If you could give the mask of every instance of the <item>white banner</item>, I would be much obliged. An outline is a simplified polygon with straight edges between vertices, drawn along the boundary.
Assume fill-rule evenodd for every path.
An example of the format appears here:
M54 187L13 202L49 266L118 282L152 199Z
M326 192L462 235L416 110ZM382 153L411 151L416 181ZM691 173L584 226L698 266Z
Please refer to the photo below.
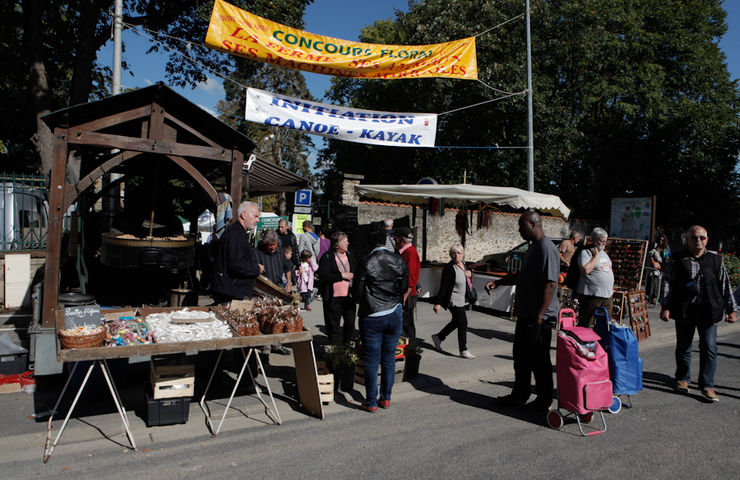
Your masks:
M347 141L388 146L417 147L433 147L435 143L437 115L424 113L396 113L347 108L313 102L248 87L245 119L266 125L283 127Z

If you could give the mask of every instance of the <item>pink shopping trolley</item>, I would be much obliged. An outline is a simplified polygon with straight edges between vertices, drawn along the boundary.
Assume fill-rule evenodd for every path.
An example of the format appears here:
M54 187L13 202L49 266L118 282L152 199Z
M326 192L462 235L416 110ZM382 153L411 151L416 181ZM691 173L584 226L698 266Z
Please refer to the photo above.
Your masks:
M576 316L572 309L562 309L559 314L557 335L556 364L558 399L558 408L548 412L547 423L551 428L558 429L564 425L564 417L575 416L581 435L595 435L607 431L603 411L612 405L612 385L610 380L607 355L597 340L601 339L592 329L575 326ZM601 418L603 428L584 432L584 424L591 422L594 412L598 412ZM565 416L560 410L566 411Z

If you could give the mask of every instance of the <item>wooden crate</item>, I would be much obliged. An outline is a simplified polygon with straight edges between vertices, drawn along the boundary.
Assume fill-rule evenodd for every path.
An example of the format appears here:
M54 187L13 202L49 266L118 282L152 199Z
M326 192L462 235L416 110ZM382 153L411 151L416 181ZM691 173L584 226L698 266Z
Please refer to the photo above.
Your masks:
M394 384L402 382L404 373L405 359L403 358L396 358L396 363L394 380ZM361 358L356 365L355 370L355 382L361 385L365 385L365 379L364 364ZM380 384L380 379L382 372L382 367L379 367L378 374L378 384Z
M317 375L320 395L322 403L328 404L334 400L334 375L327 370L326 363L322 361L317 361Z
M173 358L153 358L150 362L150 377L152 388L152 398L156 399L186 397L192 397L194 393L195 372L193 363L185 363L184 357L175 357Z

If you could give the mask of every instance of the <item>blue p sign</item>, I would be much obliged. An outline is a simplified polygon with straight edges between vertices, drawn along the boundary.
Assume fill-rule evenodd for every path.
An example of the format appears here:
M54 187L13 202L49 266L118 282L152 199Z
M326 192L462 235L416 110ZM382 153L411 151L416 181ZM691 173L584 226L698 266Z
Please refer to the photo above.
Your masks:
M295 194L295 206L310 206L311 202L312 190L298 190Z

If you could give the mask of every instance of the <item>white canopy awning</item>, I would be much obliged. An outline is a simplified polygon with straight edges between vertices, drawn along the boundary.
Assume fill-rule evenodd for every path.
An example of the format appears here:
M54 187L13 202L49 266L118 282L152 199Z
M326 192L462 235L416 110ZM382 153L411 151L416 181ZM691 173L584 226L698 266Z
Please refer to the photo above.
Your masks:
M427 203L422 200L433 198L444 199L447 203L459 206L465 206L480 202L503 205L519 209L534 209L544 213L560 216L567 219L570 211L558 196L533 192L510 187L504 187L466 184L440 185L421 184L423 185L355 185L355 193L359 195L385 201L400 202L415 204Z

